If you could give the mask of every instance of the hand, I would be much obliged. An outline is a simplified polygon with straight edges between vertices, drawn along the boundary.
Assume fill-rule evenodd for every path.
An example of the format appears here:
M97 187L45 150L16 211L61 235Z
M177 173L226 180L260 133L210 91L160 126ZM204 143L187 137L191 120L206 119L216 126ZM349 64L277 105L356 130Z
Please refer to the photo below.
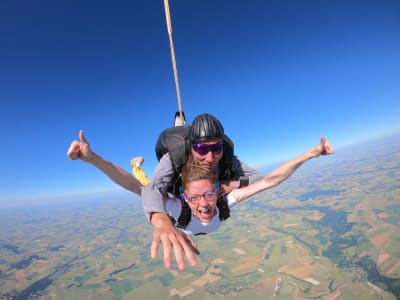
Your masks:
M225 180L221 180L220 183L220 196L221 196L225 195L229 193L233 190L237 188L238 184L238 180L234 179L229 179Z
M81 159L84 161L89 162L90 158L92 154L92 151L84 135L83 130L80 130L79 135L80 141L78 141L74 140L71 144L67 152L67 156L72 160Z
M196 245L189 236L175 228L168 216L164 213L153 213L151 220L154 227L152 244L151 249L151 258L156 259L158 255L158 248L161 242L163 244L164 260L164 266L167 268L171 268L172 264L172 247L174 252L175 257L179 270L184 270L186 267L184 257L186 254L186 257L191 266L197 266L197 261L195 254L199 255L200 253Z
M321 155L328 155L336 153L333 147L329 141L324 137L322 135L320 144L321 150Z
M320 155L328 155L336 153L332 145L331 144L325 137L321 136L321 139L320 144L319 144L310 150L311 156L314 157L314 158L319 156Z

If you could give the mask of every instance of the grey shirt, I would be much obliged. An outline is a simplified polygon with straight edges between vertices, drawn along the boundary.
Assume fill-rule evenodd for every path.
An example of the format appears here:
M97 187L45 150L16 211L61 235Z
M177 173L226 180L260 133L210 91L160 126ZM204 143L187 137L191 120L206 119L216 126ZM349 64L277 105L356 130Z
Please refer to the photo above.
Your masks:
M151 212L159 212L166 213L166 212L163 200L168 198L167 191L173 181L175 172L173 166L169 153L166 153L161 159L150 182L142 191L142 204L145 213L149 220ZM233 169L237 177L242 176L249 176L249 184L259 181L263 178L263 174L258 171L251 168L236 156L233 156Z

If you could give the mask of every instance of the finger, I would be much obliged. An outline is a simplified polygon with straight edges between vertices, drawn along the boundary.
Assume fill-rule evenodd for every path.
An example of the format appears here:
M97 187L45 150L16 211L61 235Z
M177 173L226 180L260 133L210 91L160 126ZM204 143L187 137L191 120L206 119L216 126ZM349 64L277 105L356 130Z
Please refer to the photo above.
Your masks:
M182 234L180 237L179 243L179 250L181 251L182 261L184 265L184 260L183 254L185 255L188 261L191 266L196 266L197 264L197 259L194 253L199 253L197 247L193 241L186 235ZM179 260L180 258L176 257L179 266L178 258Z
M326 142L325 149L326 149L326 153L329 154L334 154L335 152L335 151L332 145L328 142Z
M152 259L156 259L158 256L158 248L160 243L161 242L153 239L151 247L151 257Z
M167 268L171 268L172 266L172 258L171 243L169 242L163 242L164 259L164 266ZM179 267L179 262L178 265Z
M77 141L73 141L70 146L67 152L67 156L72 160L76 160L78 158L79 154L79 143Z
M66 155L69 156L67 157L71 160L76 160L78 157L77 153L70 153Z
M189 235L186 235L186 240L187 240L189 244L192 249L192 250L196 255L200 255L200 252L197 245L191 238Z
M324 136L321 136L321 139L320 144L322 148L322 153L320 153L324 155L329 154L333 154L334 152L334 150L332 146L329 141L328 142Z
M173 244L173 248L176 262L179 270L184 270L186 267L184 257L184 253L182 247L179 243L180 242L175 241ZM164 254L165 256L165 253Z

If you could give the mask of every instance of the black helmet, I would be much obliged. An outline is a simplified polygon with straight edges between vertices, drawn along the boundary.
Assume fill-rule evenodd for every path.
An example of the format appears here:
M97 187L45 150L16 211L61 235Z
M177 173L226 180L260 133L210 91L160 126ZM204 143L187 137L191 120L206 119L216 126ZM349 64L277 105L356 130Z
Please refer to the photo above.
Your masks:
M224 129L220 121L210 114L205 113L196 117L193 122L190 128L189 135L189 139L191 143L211 139L222 139L224 136Z

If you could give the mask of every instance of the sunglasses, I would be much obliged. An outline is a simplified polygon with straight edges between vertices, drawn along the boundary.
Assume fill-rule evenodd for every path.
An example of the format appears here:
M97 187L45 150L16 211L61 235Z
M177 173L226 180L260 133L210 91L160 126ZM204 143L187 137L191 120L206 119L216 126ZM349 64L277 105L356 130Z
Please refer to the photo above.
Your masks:
M195 143L191 145L194 151L198 154L202 156L207 155L211 150L212 154L214 154L216 155L221 153L223 149L223 141L213 144Z

